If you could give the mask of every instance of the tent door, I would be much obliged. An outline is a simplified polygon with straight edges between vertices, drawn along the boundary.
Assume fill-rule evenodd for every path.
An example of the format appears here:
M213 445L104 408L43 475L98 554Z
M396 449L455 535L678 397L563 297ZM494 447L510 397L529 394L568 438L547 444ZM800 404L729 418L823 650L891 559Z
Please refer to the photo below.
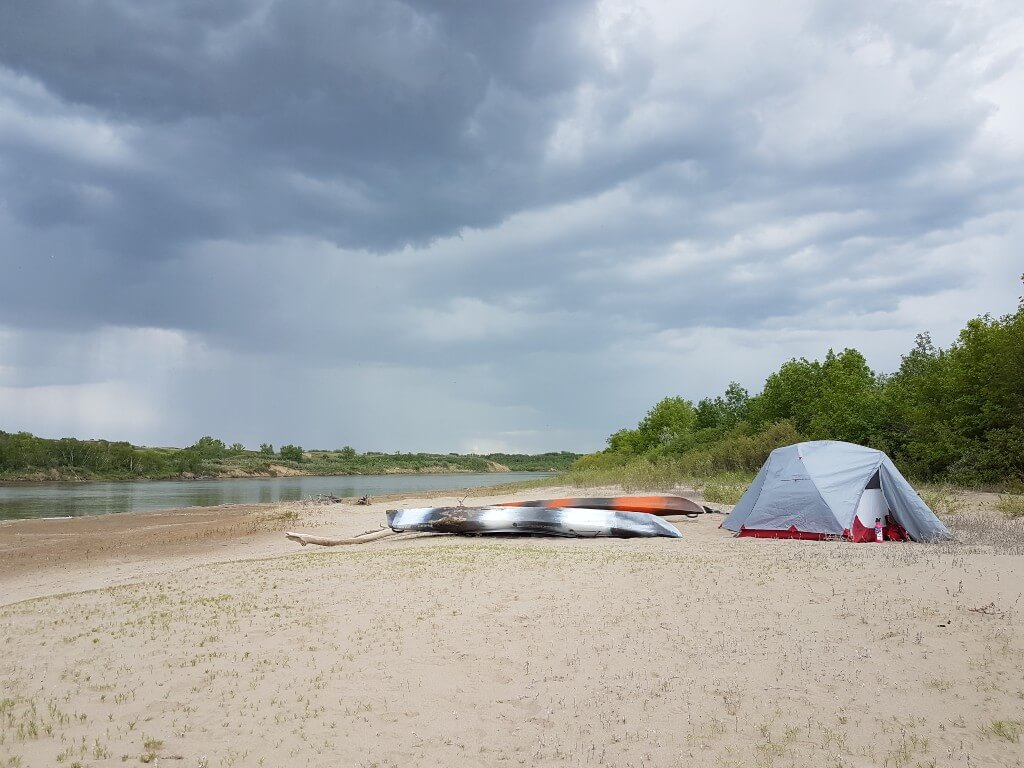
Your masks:
M888 505L881 489L879 474L876 472L867 483L859 501L856 513L857 518L863 527L873 531L876 518L880 518L885 525L889 511Z

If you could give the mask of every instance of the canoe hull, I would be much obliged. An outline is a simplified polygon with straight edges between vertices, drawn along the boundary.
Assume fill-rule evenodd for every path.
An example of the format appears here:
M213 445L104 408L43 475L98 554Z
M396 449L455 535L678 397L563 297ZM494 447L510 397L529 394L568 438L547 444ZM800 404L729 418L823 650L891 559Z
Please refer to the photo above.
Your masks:
M388 525L394 530L465 534L506 534L572 537L611 537L616 538L661 537L680 538L681 534L674 526L653 515L635 512L622 512L582 508L549 508L493 506L489 507L446 507L391 510L387 512Z
M657 496L581 497L509 502L501 502L498 506L556 508L584 508L610 511L631 512L642 512L659 516L688 515L698 515L707 512L707 508L685 497L676 495L655 495Z

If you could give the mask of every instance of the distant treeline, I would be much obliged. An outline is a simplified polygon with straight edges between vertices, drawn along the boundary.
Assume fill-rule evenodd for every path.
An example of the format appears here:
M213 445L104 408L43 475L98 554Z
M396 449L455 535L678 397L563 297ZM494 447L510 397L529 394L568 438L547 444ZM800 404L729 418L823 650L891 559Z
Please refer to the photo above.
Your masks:
M314 474L378 474L397 471L422 472L437 472L458 471L485 472L506 469L513 471L561 471L567 469L581 455L568 452L555 452L532 455L497 453L482 455L471 454L391 453L367 452L363 454L325 451L310 451L306 459L312 467L330 467L330 472L310 471Z
M103 477L109 478L160 477L176 476L189 471L193 465L189 452L169 449L135 447L126 442L113 442L105 440L79 440L74 438L44 439L25 432L10 434L0 430L0 476L7 478L64 479Z
M334 450L305 451L301 446L283 445L276 452L271 444L263 444L258 451L250 451L238 443L229 446L219 439L206 435L187 448L159 448L137 447L125 442L68 438L46 439L24 432L12 434L0 431L0 479L150 479L276 475L284 472L310 474L380 474L392 472L477 472L499 471L505 467L514 471L564 470L579 458L579 454L562 452L533 455L508 454L470 455L451 454L358 452L349 446Z
M707 476L724 472L756 472L773 448L806 439L839 439L878 448L889 454L905 474L921 480L943 480L965 485L1017 485L1024 482L1024 299L1016 312L996 319L988 315L971 320L948 349L937 348L927 333L920 335L894 374L874 374L858 350L829 351L823 360L792 359L768 377L760 394L752 395L733 382L722 396L702 399L695 404L680 397L668 397L654 406L636 428L620 430L609 437L606 451L584 457L576 465L577 472L614 470L632 465L673 470L682 476Z

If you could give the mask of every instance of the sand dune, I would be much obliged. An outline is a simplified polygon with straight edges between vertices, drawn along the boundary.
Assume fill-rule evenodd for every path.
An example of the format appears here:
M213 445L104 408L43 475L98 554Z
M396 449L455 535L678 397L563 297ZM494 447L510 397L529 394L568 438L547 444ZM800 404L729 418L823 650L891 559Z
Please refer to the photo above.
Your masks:
M268 505L64 521L25 521L0 526L0 766L109 766L145 762L187 766L607 765L612 766L912 766L1021 765L1024 752L1024 548L1000 535L992 547L965 525L955 545L881 545L736 539L718 528L717 515L679 523L682 540L552 540L408 536L334 550L303 549L283 538L286 528L345 535L376 528L386 507L454 503L457 499L434 496L371 505ZM983 528L992 512L981 508L971 522Z

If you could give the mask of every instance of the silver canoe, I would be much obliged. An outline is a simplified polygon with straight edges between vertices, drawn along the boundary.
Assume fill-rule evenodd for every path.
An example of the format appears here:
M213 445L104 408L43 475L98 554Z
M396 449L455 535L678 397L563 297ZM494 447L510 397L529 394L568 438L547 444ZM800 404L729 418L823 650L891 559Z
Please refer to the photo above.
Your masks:
M514 534L574 537L613 537L617 538L654 537L680 538L681 534L674 526L651 514L638 512L623 512L584 508L542 508L490 506L486 507L444 507L389 510L387 514L388 525L395 531L415 531L462 534Z

